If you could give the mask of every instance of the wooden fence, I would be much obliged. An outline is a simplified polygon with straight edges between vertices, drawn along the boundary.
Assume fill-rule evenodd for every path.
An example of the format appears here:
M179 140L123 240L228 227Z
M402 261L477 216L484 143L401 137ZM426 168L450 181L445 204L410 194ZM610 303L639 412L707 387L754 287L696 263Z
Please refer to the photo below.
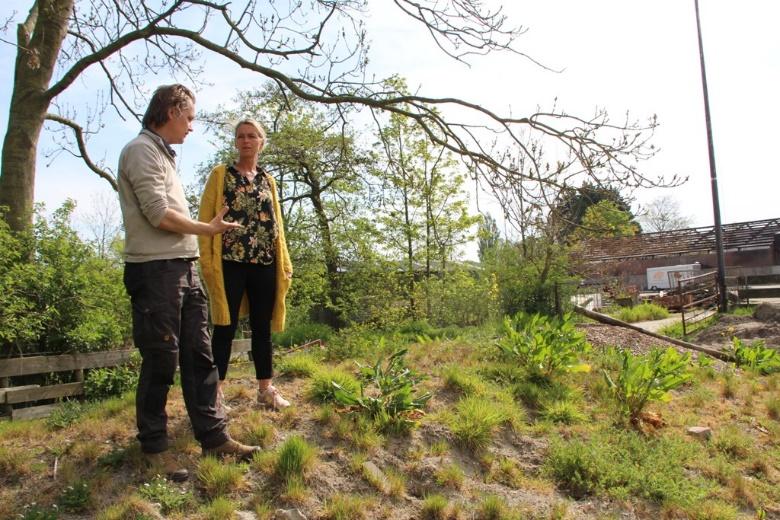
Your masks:
M0 411L9 419L26 419L44 417L48 415L58 406L56 402L31 406L17 407L13 406L42 401L57 400L64 397L80 396L84 395L84 369L119 366L127 363L135 349L87 353L80 353L49 356L36 356L0 359ZM11 386L11 378L39 374L60 373L69 372L74 374L74 382L42 386L37 385ZM250 339L234 340L232 350L233 354L248 353L251 349Z

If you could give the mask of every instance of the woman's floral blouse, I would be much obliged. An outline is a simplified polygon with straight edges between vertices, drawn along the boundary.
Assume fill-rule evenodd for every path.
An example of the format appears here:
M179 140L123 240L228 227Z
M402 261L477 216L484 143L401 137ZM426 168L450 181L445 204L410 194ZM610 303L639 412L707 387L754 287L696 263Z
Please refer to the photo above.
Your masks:
M224 198L228 211L224 220L241 224L242 228L225 231L222 236L222 259L229 261L269 265L273 263L275 258L275 245L277 234L277 227L274 216L271 190L267 175L263 170L258 167L258 173L251 183L232 166L229 166L225 175Z

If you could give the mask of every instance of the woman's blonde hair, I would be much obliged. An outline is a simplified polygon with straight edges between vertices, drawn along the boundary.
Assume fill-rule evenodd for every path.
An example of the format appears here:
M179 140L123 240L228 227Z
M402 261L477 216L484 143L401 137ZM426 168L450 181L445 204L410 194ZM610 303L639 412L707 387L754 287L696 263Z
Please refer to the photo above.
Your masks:
M263 141L262 145L260 149L262 151L266 144L267 138L265 130L259 122L254 119L250 118L246 118L237 122L234 128L234 137L237 136L238 130L242 125L250 125L254 127Z

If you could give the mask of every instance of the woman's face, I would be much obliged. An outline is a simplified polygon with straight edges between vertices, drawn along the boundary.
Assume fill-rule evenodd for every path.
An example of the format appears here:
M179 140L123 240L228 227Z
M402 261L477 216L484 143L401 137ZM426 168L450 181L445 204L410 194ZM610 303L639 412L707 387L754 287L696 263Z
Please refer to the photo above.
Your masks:
M235 144L240 157L253 157L258 155L262 149L264 144L263 138L255 127L250 124L241 124L236 131Z

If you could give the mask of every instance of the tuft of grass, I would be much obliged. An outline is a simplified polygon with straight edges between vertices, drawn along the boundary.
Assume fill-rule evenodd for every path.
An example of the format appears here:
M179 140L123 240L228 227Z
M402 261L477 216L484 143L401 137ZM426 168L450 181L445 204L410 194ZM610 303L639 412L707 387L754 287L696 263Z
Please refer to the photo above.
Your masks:
M260 446L264 448L268 447L274 439L275 431L274 427L268 422L263 420L262 415L259 411L253 410L242 416L235 421L240 432L239 437L245 442L251 445Z
M455 489L461 489L465 477L464 472L456 463L450 463L438 468L435 475L437 483L442 486L449 487Z
M213 498L217 498L226 496L243 488L245 484L244 477L245 465L241 465L218 460L215 456L207 456L200 461L197 473L197 478L200 486L206 497Z
M316 461L316 449L300 436L295 435L287 439L279 448L274 470L274 474L279 478L281 482L286 484L294 481L302 484L308 471L312 468Z
M385 476L387 484L387 490L389 495L395 497L400 497L406 494L407 476L402 472L393 468L387 468L385 471Z
M522 470L515 461L507 457L503 457L497 461L497 467L491 471L493 478L497 481L513 489L519 489L523 486L524 480L524 475Z
M161 476L157 476L151 482L145 483L139 488L139 495L151 502L159 504L162 513L166 515L173 512L179 511L183 511L195 503L195 499L191 492L183 490L171 483Z
M509 508L504 499L496 495L487 495L481 499L478 505L476 513L476 518L480 520L504 520L509 518Z
M556 401L544 407L541 416L544 419L554 423L569 424L579 423L585 421L586 417L578 408L575 403L568 401Z
M336 389L333 384L334 382L344 389L352 393L358 394L360 391L360 384L354 376L342 370L334 368L323 368L314 374L308 392L309 398L320 403L331 403L336 402L335 395Z
M307 353L300 353L288 356L282 359L278 365L277 369L279 373L293 377L312 377L317 371L321 362L317 357Z
M425 520L447 520L449 517L449 503L446 497L440 494L433 494L425 497L421 510L422 518Z
M431 456L437 456L442 457L450 451L450 447L449 443L443 440L439 440L431 444L428 451Z
M510 421L511 417L505 404L483 398L473 397L466 397L457 403L454 414L450 416L449 425L456 439L462 444L470 449L477 450L484 448L491 440L494 433L499 426Z
M224 497L217 497L201 509L202 517L211 520L232 520L235 516L235 512L237 509L237 504L230 500Z
M78 401L72 400L62 402L46 419L46 424L53 430L59 430L67 428L80 419L85 412L85 406Z
M360 496L340 494L336 494L326 502L325 510L323 518L327 520L362 520L366 518L367 510L370 504L369 500Z

